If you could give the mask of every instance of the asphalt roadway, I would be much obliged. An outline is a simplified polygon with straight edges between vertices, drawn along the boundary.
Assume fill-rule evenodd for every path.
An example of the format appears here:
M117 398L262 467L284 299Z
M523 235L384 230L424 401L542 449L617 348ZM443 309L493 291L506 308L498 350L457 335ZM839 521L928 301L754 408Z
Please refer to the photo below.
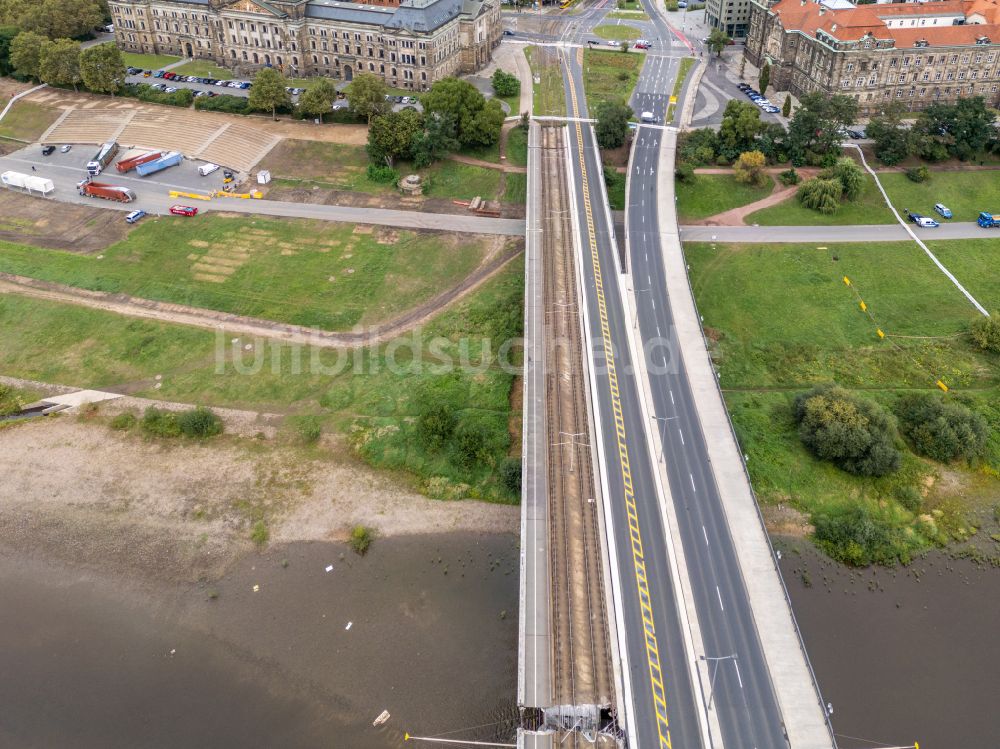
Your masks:
M705 654L697 654L726 660L713 661L709 670L713 672L712 703L726 747L780 747L785 745L782 721L725 514L681 352L676 339L667 288L659 228L656 168L659 160L663 130L643 126L637 131L631 168L626 219L630 269L635 286L637 319L646 359L654 415L683 548ZM665 110L672 86L648 86L652 81L644 75L638 82L634 99L659 111ZM654 22L667 26L648 0L643 3Z

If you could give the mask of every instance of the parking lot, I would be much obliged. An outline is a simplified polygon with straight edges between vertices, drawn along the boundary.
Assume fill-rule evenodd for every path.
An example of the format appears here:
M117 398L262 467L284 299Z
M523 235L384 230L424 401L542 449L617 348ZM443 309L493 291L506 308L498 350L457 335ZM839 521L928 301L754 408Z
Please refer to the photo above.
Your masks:
M178 89L188 88L196 92L202 92L218 95L227 95L248 97L251 86L251 81L239 79L214 83L207 83L205 78L196 79L192 76L185 77L195 80L183 80L179 77L174 79L169 79L165 77L156 77L156 73L173 74L170 70L164 71L150 71L150 76L145 76L142 72L128 75L126 79L126 83L156 86L162 85L164 89L170 87ZM242 83L245 87L237 87L225 85L219 85L224 82ZM299 93L304 89L293 89L292 100L297 101ZM129 70L138 70L134 68Z

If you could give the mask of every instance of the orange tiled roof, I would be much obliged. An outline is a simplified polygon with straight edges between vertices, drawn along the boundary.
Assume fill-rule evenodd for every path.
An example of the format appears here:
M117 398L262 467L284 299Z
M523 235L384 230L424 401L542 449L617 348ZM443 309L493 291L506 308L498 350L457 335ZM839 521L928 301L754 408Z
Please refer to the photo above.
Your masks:
M875 39L894 39L898 47L912 47L916 41L926 40L930 46L961 46L974 44L982 36L1000 44L1000 0L944 0L928 2L861 5L851 9L836 10L825 8L812 0L781 0L770 9L779 17L782 26L787 30L797 30L814 37L819 30L838 40L851 41L860 39L870 33ZM884 20L897 16L931 17L940 15L951 15L965 17L980 16L986 23L958 25L890 28Z

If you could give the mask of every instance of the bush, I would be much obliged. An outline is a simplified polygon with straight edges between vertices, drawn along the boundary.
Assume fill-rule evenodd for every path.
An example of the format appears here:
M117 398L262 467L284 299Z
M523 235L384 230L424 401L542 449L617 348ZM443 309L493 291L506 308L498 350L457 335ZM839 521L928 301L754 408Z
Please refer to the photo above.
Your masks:
M905 173L908 179L919 184L926 181L930 178L930 173L928 169L925 165L919 165L921 166L908 168Z
M867 504L853 504L842 507L835 507L813 516L812 521L815 529L814 536L818 544L831 556L839 561L856 566L865 566L873 563L892 564L898 560L909 561L909 554L903 531L892 526L886 518L875 514Z
M992 316L988 317L980 317L974 320L970 326L970 334L974 342L983 350L1000 353L1000 312L994 312Z
M255 521L251 529L250 539L258 546L265 546L269 539L269 530L263 519Z
M154 89L149 84L125 84L120 95L133 98L147 102L180 107L190 107L194 97L192 89L182 88L175 92L168 93Z
M393 168L386 165L380 165L371 163L367 166L366 175L370 181L381 184L395 184L399 179L399 173Z
M922 505L922 497L919 490L915 487L910 485L906 485L899 488L896 495L897 500L902 507L915 514L920 512Z
M301 441L305 444L314 444L319 441L322 435L322 426L318 416L311 414L296 417L293 421L296 433Z
M490 444L493 438L489 427L483 420L471 417L466 417L455 428L453 444L457 462L468 469L479 462L487 462L491 456Z
M154 406L150 406L144 412L141 424L142 431L149 436L162 437L175 437L180 436L181 430L177 415L173 412L160 409Z
M749 151L741 153L734 164L734 179L740 183L759 187L770 181L764 171L765 157L760 151Z
M960 458L970 458L981 455L986 446L989 430L983 417L958 403L945 403L938 397L928 394L913 394L903 398L898 402L896 410L903 434L910 440L916 452L939 462L947 462Z
M899 468L900 454L894 444L896 433L892 417L874 402L858 398L847 390L833 385L823 385L796 397L794 411L801 441L817 458L831 462L847 472L863 476L883 476Z
M246 97L235 96L231 95L221 95L213 97L197 97L194 101L195 110L212 111L217 111L236 114L249 114Z
M348 541L350 546L354 552L360 555L364 555L370 547L375 538L375 530L359 524L352 527Z
M798 184L802 179L794 167L781 172L778 176L779 181L786 186L792 186Z
M511 74L499 69L494 72L491 80L494 92L500 97L507 97L520 95L520 81L516 75Z
M833 166L826 170L821 176L827 179L835 179L841 184L842 197L850 201L856 200L861 194L864 188L865 174L861 167L852 159L845 157L837 160Z
M455 430L456 419L453 407L445 402L434 402L423 405L416 422L418 436L425 446L432 450L438 450L450 440Z
M506 458L501 465L500 470L500 480L502 485L514 495L519 496L521 492L522 484L522 463L520 458Z
M840 206L839 199L843 191L841 183L835 179L824 179L818 177L807 181L800 186L797 192L797 198L802 205L825 214L831 214L837 211Z
M686 164L682 164L675 168L675 176L677 181L683 184L693 184L696 179L696 175L692 166Z
M21 410L22 406L22 402L16 391L12 388L4 384L0 383L0 416L3 416L15 413Z
M223 433L223 424L219 416L209 409L201 406L181 413L177 418L178 425L181 433L188 437L202 439Z
M113 418L110 423L110 427L115 430L124 431L128 431L134 428L138 421L135 414L131 411L124 411Z

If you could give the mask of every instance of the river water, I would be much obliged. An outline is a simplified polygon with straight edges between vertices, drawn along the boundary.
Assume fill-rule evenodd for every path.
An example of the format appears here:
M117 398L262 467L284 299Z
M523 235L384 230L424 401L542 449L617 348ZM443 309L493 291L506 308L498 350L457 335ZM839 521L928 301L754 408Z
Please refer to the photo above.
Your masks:
M96 572L74 570L40 561L0 555L0 743L2 747L252 747L400 747L404 733L433 734L456 731L455 738L510 738L515 714L518 579L516 539L508 535L450 534L378 540L364 559L334 543L297 544L246 557L225 579L209 585L137 585ZM384 726L374 729L371 722L385 709L392 715Z

